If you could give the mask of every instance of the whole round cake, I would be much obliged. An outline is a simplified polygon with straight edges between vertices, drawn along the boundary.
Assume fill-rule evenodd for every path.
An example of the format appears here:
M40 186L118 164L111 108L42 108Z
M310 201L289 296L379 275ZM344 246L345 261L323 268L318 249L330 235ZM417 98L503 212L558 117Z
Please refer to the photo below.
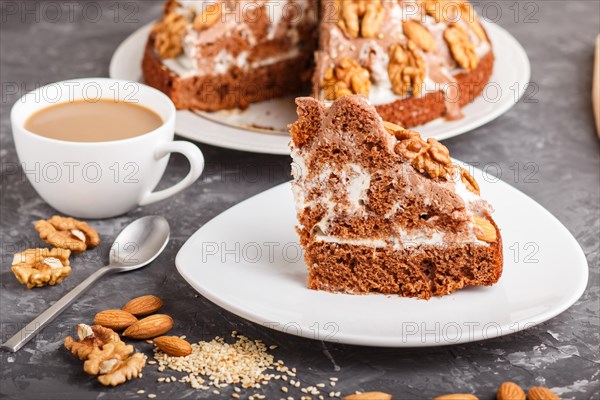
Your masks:
M252 103L312 89L312 96L320 100L332 101L349 94L361 94L367 97L384 120L406 127L416 126L440 117L455 119L461 118L461 107L478 97L491 77L494 60L491 43L471 5L463 0L167 0L162 18L154 27L147 43L142 66L145 82L169 95L178 109L197 109L209 111L247 107Z

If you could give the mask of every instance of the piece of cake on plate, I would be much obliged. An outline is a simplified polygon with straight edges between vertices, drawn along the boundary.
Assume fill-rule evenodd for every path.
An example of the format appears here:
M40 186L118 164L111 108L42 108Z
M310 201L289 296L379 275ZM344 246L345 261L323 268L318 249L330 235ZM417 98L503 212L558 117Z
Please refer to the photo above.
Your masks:
M313 95L322 100L334 100L346 94L362 94L368 97L384 120L408 127L419 125L440 117L451 120L461 118L461 107L478 97L490 78L493 68L494 58L490 41L469 1L458 0L321 0L322 16L320 24L319 49L316 55L316 68L313 79Z
M316 0L166 0L162 19L154 26L147 43L142 64L143 75L146 83L166 93L173 101L178 109L197 109L209 111L238 108L245 109L250 103L266 100L309 88L313 67L313 55L316 45L316 29L318 9Z
M452 164L447 148L434 139L423 140L418 133L383 121L372 104L363 95L347 95L329 104L310 98L297 98L298 120L290 126L294 180L292 184L299 223L297 228L308 268L308 288L347 293L381 293L426 299L438 295L445 295L467 286L493 285L502 274L502 242L499 230L491 216L492 207L480 197L478 184L465 168Z

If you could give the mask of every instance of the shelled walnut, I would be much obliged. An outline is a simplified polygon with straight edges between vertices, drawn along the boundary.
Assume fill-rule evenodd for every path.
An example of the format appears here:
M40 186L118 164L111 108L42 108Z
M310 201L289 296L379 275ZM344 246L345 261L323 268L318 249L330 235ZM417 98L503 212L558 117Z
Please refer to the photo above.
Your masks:
M61 282L71 273L69 258L71 251L67 249L53 248L54 249L39 248L34 249L28 249L20 253L14 255L11 269L18 281L22 284L27 285L28 288L41 287L48 285L55 285Z
M370 90L370 75L367 69L361 67L357 61L347 58L342 58L337 66L333 68L329 68L326 72L322 85L325 91L325 96L327 100L335 100L345 95L354 94L359 94L368 95Z
M414 131L402 128L397 125L388 122L384 122L384 126L389 133L395 136L398 141L395 147L395 152L408 161L410 161L412 166L420 172L426 174L432 178L436 178L451 175L453 168L448 149L436 140L430 137L426 142L421 138L420 134Z
M453 57L462 68L470 71L477 67L479 60L475 50L475 46L471 41L465 29L457 24L452 24L444 31L444 38L450 48L451 53Z
M385 10L381 0L336 0L335 7L339 10L338 19L338 25L345 34L352 38L362 37L367 38L375 37L380 32L385 16Z
M75 253L80 253L84 251L89 247L95 247L101 242L97 232L86 223L70 217L62 217L56 215L47 220L39 220L35 222L34 227L39 234L41 239L53 246L59 248L68 249Z
M154 46L160 58L163 59L174 58L183 52L183 39L186 28L191 21L184 15L175 11L165 15L166 16L153 27L154 40Z
M405 46L398 44L393 44L389 50L389 57L390 61L388 67L388 73L392 86L392 90L398 95L403 96L412 90L413 96L417 96L421 95L423 82L425 78L426 65L424 60L419 53L416 44L409 40Z
M77 340L70 336L66 337L64 340L64 346L76 356L82 360L87 360L90 354L96 349L101 349L106 343L122 343L122 342L118 334L111 329L97 325L91 326L84 324L79 324L77 327Z

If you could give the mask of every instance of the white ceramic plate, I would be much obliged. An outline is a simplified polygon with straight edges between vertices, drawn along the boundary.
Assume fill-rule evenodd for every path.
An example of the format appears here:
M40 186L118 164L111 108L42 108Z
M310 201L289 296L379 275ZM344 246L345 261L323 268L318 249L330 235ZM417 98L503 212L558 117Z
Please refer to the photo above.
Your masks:
M480 170L473 174L480 184L482 193L495 207L494 219L502 230L504 250L504 271L499 283L491 287L467 288L450 295L428 301L384 295L351 295L314 291L306 288L307 268L303 261L294 227L296 223L294 204L289 183L278 186L238 204L206 224L187 241L176 257L177 270L196 290L211 301L235 314L259 324L292 334L315 339L361 345L399 347L437 346L482 340L517 332L552 318L570 307L583 294L588 278L588 265L582 249L566 228L546 210L524 194L500 181L492 182L489 176L483 177Z
M178 112L175 131L186 138L217 146L239 150L276 154L289 154L287 125L296 119L295 105L292 97L288 97L254 104L244 111L222 111L214 113L183 111ZM474 102L463 108L464 118L454 121L435 120L416 129L425 137L433 137L440 140L468 132L496 118L512 107L526 90L530 76L530 64L524 49L509 33L497 25L486 22L485 26L493 44L496 59L492 76L483 96L478 97ZM112 58L109 71L110 77L142 82L141 63L145 46L152 23L137 30L118 47Z

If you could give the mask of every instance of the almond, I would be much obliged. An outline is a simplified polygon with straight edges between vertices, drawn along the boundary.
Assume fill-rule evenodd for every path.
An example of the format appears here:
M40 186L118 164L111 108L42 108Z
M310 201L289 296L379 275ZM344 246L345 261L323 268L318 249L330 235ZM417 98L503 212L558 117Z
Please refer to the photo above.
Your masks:
M536 386L538 387L532 387L528 390L527 397L528 400L560 400L560 398L546 387Z
M445 395L439 396L433 399L434 400L479 400L477 399L479 398L474 395L470 394L449 394Z
M479 227L481 231L475 233L477 239L490 243L497 241L496 229L488 219L475 216L473 218L475 225Z
M517 383L507 381L507 382L502 383L498 389L496 399L499 400L525 400L526 396L524 392L519 385L515 384Z
M155 314L142 319L131 325L123 332L123 336L135 339L147 339L156 337L162 335L168 331L173 327L173 320L170 316L163 314Z
M100 312L95 315L94 322L95 325L98 325L118 331L125 329L131 325L138 321L136 317L130 313L125 311L116 309L106 310Z
M192 347L189 342L176 336L161 336L154 339L154 342L158 348L168 355L176 357L186 356L192 353Z
M163 305L163 301L159 297L152 295L146 295L133 299L123 306L122 310L126 311L136 316L145 316L153 313L160 309Z
M403 30L406 36L411 40L419 47L427 52L434 50L436 46L435 40L431 33L422 24L417 21L413 20L403 21Z
M389 394L381 392L364 392L366 393L355 394L344 397L344 399L342 400L391 400L392 396Z

